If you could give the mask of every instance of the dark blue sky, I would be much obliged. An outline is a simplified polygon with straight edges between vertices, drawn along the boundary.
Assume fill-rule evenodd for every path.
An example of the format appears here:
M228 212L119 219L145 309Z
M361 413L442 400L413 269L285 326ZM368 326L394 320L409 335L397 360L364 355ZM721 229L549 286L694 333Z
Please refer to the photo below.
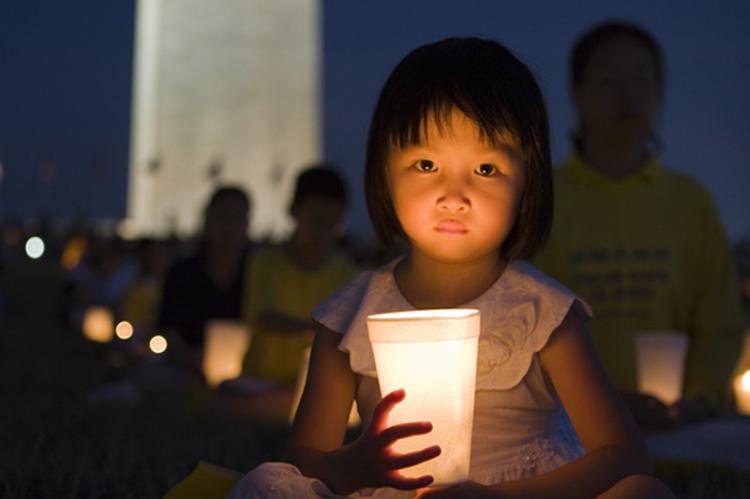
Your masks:
M0 156L5 174L0 190L0 212L4 215L43 215L70 217L78 215L119 217L125 213L130 120L134 11L132 1L103 2L86 0L74 2L3 0L0 15L1 58L2 62L0 94Z
M576 35L595 22L614 17L638 22L654 33L663 45L667 61L666 99L660 130L665 143L664 162L702 181L713 194L732 239L750 235L750 69L747 53L750 48L750 2L739 0L713 3L632 1L628 2L509 2L493 0L427 0L363 2L323 1L324 146L327 158L341 164L355 197L350 223L357 233L370 230L361 196L361 171L368 120L379 88L394 64L413 47L445 36L476 35L495 38L507 44L535 71L547 98L551 121L553 158L560 161L569 151L567 136L575 123L566 88L568 48ZM116 218L125 214L132 69L134 5L132 1L107 2L84 0L74 2L5 0L0 5L0 154L5 173L0 188L0 215L48 215L67 218L79 215Z

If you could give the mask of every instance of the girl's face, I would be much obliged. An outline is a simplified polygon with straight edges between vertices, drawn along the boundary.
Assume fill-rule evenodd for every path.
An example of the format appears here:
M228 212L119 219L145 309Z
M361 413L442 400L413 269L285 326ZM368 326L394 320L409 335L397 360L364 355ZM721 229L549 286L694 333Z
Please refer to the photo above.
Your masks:
M579 112L585 138L602 141L615 145L624 144L639 144L647 141L653 131L654 123L661 99L659 78L653 55L643 43L631 36L619 35L608 40L593 51L584 72L581 84L574 89L574 100Z
M510 137L496 148L481 137L480 130L475 123L458 110L453 110L441 130L432 118L426 124L426 137L417 145L407 146L404 150L392 145L389 149L387 163L387 177L396 215L414 250L441 262L452 263L465 263L489 256L498 257L501 245L514 226L525 183L525 166L517 154L516 142Z

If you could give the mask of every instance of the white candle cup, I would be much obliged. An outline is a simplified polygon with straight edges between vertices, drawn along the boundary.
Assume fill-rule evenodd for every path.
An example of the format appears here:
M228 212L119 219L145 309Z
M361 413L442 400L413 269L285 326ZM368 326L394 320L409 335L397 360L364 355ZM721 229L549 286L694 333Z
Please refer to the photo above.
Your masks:
M678 331L645 331L636 335L635 341L638 384L639 392L651 395L670 405L678 401L682 395L685 361L689 342L686 334Z
M443 310L424 310L372 315L366 320L373 350L381 394L385 395L397 389L404 389L407 397L390 412L388 426L409 422L428 421L434 426L430 433L398 440L393 446L397 453L409 453L434 445L439 445L442 451L439 457L399 471L408 478L431 474L434 479L432 486L443 486L467 481L469 473L475 392L477 349L480 326L480 313L474 309L447 309Z
M228 320L211 320L206 325L204 340L203 371L207 384L212 387L216 387L223 381L235 378L241 374L244 356L250 343L250 335L247 327L243 322Z

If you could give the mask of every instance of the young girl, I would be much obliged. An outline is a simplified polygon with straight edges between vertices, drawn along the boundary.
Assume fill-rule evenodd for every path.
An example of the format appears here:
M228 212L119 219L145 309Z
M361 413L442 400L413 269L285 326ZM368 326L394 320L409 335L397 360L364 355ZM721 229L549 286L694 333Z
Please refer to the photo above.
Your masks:
M365 172L367 202L376 231L387 245L397 236L409 240L410 253L376 271L363 274L313 310L317 327L308 380L287 449L288 464L273 463L260 466L246 476L234 491L234 497L332 497L349 494L383 497L410 497L433 481L431 476L407 478L398 471L450 451L434 446L401 456L390 447L399 439L430 432L429 421L387 427L387 415L407 395L401 390L381 396L365 321L369 314L412 309L468 307L482 311L470 481L447 489L421 491L424 497L592 497L606 492L613 497L669 497L669 490L648 475L648 456L636 428L602 372L584 326L591 311L569 291L525 262L544 241L551 221L552 198L546 115L541 94L530 71L499 43L471 38L443 40L414 50L395 68L381 93L371 125ZM356 398L363 424L363 434L353 442L343 445L349 409Z

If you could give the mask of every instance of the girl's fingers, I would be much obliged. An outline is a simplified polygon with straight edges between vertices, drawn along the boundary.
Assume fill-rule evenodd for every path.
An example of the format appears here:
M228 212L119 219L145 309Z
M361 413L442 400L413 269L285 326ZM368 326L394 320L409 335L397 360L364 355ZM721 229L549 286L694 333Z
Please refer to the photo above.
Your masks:
M387 428L379 434L379 438L382 439L385 444L389 444L399 439L428 433L432 431L433 427L430 422L412 422L395 425Z
M382 398L374 408L372 420L370 427L376 431L385 427L388 415L395 406L405 398L405 390L400 389L391 392Z
M425 475L420 477L412 478L403 477L399 473L384 482L384 486L385 486L403 490L412 490L424 487L426 487L434 481L433 477L430 475Z
M415 452L400 455L389 459L388 464L389 468L394 469L399 469L413 466L434 458L441 454L441 450L439 446L435 445Z
M459 499L463 497L473 497L470 495L465 496L465 495L461 493L461 489L454 486L450 486L452 487L427 488L417 491L414 498L421 499Z

